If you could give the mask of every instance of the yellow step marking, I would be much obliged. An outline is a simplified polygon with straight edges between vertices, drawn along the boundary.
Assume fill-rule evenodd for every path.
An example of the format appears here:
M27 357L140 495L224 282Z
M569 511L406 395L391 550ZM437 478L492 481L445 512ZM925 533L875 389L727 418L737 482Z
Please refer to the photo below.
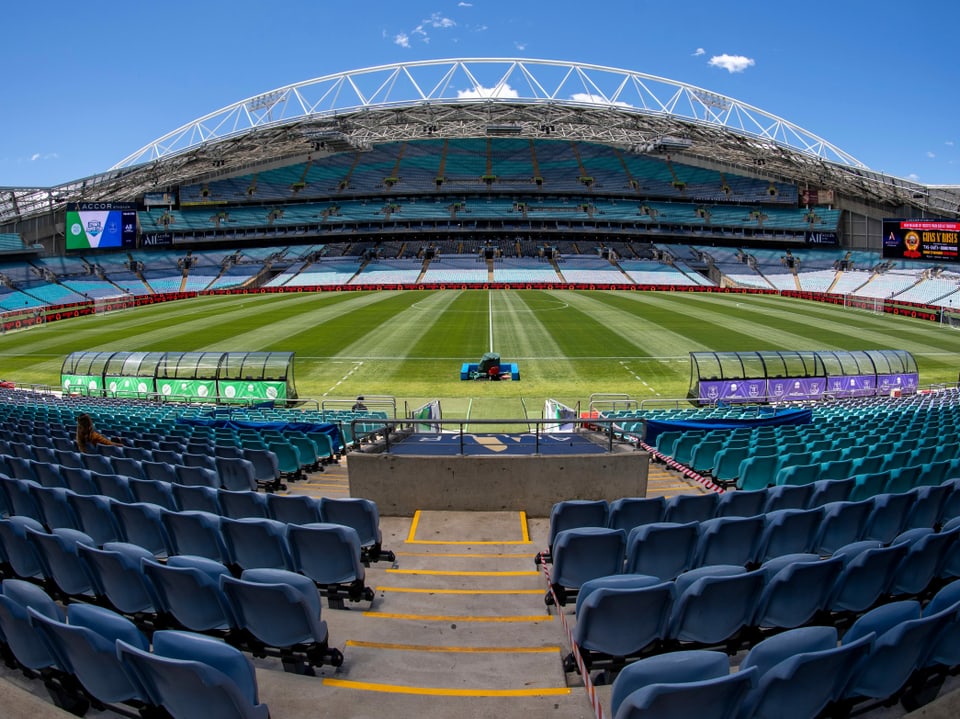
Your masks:
M409 574L439 576L487 576L491 577L528 576L539 576L539 571L527 571L523 570L513 571L479 571L457 570L438 570L416 569L391 569L384 570L389 574Z
M539 615L489 616L455 615L433 615L390 613L371 611L364 611L363 616L378 618L426 621L461 622L481 622L504 623L553 621L554 616L549 614Z
M529 647L494 647L490 646L482 647L442 646L420 645L412 645L392 643L384 643L349 640L345 643L347 647L368 648L390 650L435 652L466 653L555 653L561 651L561 647L557 646Z
M436 545L507 545L530 544L529 532L527 525L526 513L523 511L518 512L521 526L521 540L488 541L490 540L472 541L457 540L453 541L445 540L419 540L415 538L421 515L421 510L417 510L414 515L407 538L404 543L411 544Z
M534 689L466 689L415 687L325 678L322 683L326 686L348 688L365 691L374 691L387 693L432 696L476 697L513 697L570 695L571 689L565 687Z
M400 587L378 586L374 590L378 592L413 593L423 594L480 595L539 595L543 594L543 589L510 589L506 590L484 589L447 589L425 588L412 588Z
M536 553L472 553L464 552L458 553L436 552L407 552L399 551L394 553L398 557L418 557L439 558L473 558L496 559L522 559L531 560L536 557Z

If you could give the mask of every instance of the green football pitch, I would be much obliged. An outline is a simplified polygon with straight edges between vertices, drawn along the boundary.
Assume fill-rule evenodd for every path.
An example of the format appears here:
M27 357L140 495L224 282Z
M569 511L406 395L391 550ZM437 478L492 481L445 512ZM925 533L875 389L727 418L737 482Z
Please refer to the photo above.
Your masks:
M893 349L910 351L918 361L921 385L956 382L960 361L960 331L934 323L770 295L610 291L446 290L267 294L203 297L53 323L0 336L0 378L17 382L58 386L63 359L73 351L294 351L295 379L300 398L349 399L359 395L392 395L411 408L431 399L440 399L445 417L500 418L538 416L546 398L584 407L594 393L625 393L637 399L685 398L690 382L690 351ZM503 361L519 363L520 382L460 381L461 363L476 362L490 350L500 353Z

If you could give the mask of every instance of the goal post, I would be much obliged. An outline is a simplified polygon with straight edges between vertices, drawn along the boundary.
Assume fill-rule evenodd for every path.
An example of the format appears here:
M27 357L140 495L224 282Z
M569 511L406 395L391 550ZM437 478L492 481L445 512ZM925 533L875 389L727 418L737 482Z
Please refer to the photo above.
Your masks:
M106 297L99 297L94 299L94 313L99 315L105 313L126 310L135 307L136 301L134 295L130 294L119 295Z

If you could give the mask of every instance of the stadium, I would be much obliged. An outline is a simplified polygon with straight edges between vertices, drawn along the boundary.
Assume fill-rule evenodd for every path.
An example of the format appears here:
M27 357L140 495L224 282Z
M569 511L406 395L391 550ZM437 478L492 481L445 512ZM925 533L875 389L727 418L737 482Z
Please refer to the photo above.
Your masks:
M552 60L485 58L401 63L332 74L251 96L170 131L100 174L53 187L0 189L0 355L3 359L0 554L5 701L22 715L159 716L301 717L323 710L352 717L390 711L400 716L689 716L692 707L721 716L903 715L929 703L949 715L960 657L960 444L957 440L960 190L886 175L784 118L700 87L628 70ZM85 413L123 446L76 452L76 416Z

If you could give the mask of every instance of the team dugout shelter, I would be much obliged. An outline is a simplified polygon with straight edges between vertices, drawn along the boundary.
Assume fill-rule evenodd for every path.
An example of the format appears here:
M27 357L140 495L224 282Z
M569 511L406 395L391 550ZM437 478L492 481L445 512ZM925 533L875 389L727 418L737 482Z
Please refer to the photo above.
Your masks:
M916 360L908 351L880 349L876 350L848 351L834 350L802 351L690 352L691 379L688 396L701 404L802 401L882 395L912 394L917 391L919 376Z
M236 403L284 402L297 397L294 376L294 352L132 352L128 351L108 352L78 351L66 356L61 369L61 388L65 394L73 394L127 398L157 398L170 401Z

